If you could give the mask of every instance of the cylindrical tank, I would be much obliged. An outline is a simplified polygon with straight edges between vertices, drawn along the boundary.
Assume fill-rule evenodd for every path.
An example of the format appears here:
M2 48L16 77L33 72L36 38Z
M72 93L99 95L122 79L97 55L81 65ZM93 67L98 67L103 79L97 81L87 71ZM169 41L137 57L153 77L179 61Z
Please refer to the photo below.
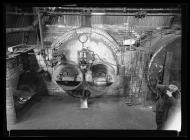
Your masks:
M149 87L153 93L156 93L156 87L155 89L156 83L164 84L164 74L166 70L165 70L168 64L166 64L167 56L168 58L167 54L169 53L172 55L171 58L170 67L168 68L168 72L167 76L169 76L168 83L178 82L179 88L181 87L181 35L174 34L170 34L170 35L163 36L163 38L161 39L151 47L152 49L152 55L148 68L147 78Z

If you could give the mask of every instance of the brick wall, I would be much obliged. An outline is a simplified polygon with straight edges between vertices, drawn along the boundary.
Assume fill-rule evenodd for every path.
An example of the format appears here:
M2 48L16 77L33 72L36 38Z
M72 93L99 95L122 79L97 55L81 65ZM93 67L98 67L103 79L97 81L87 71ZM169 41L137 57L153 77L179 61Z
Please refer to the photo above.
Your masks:
M19 76L21 73L22 71L23 73L23 66L22 61L20 56L16 56L18 57L12 58L7 60L6 65L6 80L7 84L5 84L9 87L16 88Z
M6 108L7 120L7 124L11 124L15 123L16 119L16 117L14 101L13 97L14 91L17 87L17 85L19 78L20 73L22 73L23 67L22 62L21 64L21 60L19 56L16 57L11 59L9 59L7 60L6 65Z
M29 52L23 53L12 58L7 59L6 62L6 94L7 108L12 108L13 111L17 106L18 105L17 102L14 101L13 97L20 96L18 97L23 96L25 97L29 95L30 96L32 96L37 93L40 94L47 94L46 86L40 73L35 72L38 70L39 66L36 59L35 55L33 54L33 50L30 50ZM33 90L29 91L28 92L21 88L25 85L30 89L28 90L32 89ZM18 96L18 92L22 94L20 94ZM31 91L35 91L36 92L31 92ZM25 71L29 71L28 73Z

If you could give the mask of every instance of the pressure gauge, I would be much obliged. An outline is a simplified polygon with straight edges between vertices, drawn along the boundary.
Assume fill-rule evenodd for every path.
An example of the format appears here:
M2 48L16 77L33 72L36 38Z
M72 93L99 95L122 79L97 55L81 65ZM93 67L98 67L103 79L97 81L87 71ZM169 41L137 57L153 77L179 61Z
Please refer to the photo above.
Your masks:
M88 39L87 35L84 34L79 37L79 41L82 43L85 43Z

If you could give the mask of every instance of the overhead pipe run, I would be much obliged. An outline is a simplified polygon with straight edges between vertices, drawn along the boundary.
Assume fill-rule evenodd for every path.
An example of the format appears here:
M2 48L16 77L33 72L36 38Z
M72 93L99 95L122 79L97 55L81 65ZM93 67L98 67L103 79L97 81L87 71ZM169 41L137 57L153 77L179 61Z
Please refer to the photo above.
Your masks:
M181 9L177 8L128 8L124 7L118 8L109 8L101 7L103 8L91 7L57 7L57 10L83 10L81 11L86 10L103 10L118 11L137 11L141 10L152 11L165 11L169 12L174 11L178 11ZM41 7L41 11L42 10L46 10L45 8L46 8L48 7L44 7L44 9Z
M119 12L115 13L114 11L114 13L108 12L103 13L101 12L93 12L92 10L92 13L75 12L45 12L45 15L61 15L59 16L64 15L85 15L100 16L98 15L105 16L136 16L137 12L129 13L120 12L119 14ZM172 16L181 15L181 14L177 12L175 13L149 13L147 12L146 16Z
M99 12L85 13L85 14L81 12L46 12L42 11L43 14L40 15L83 15L81 14L85 15L100 16L100 15L103 16L135 16L136 14L136 12L130 13L119 12L115 13L114 11L114 13L108 12L104 12L106 13ZM181 15L181 14L177 12L169 13L159 12L161 13L148 13L148 11L146 16L174 16ZM38 14L28 13L23 13L11 12L7 12L7 14L14 15L23 15L38 16Z
M144 11L146 12L148 16L154 16L175 15L180 14L180 8L146 8L112 8L105 8L83 7L56 7L52 10L47 8L42 9L41 7L41 12L43 12L47 14L74 14L74 13L78 15L85 11L87 11L86 13L87 15L92 13L98 13L99 16L100 11L105 11L103 12L104 14L102 15L117 16L134 16L139 12ZM96 14L92 14L94 15Z
M53 11L52 8L52 7L48 9L47 7L40 7L39 9L41 14L44 15L79 15L84 14L83 11L90 11L90 13L88 12L86 13L85 14L90 15L100 15L101 12L98 11L105 11L103 15L102 13L101 15L112 16L135 16L137 12L144 11L147 13L147 16L171 16L178 15L182 12L180 12L180 8L143 8L106 8L98 8L90 7L92 8L86 7L53 7ZM39 15L35 13L11 12L6 12L6 14L21 15L30 15L37 16ZM63 10L65 11L62 11Z
M39 15L34 13L30 13L16 12L6 12L7 15L16 15L29 16L37 16Z

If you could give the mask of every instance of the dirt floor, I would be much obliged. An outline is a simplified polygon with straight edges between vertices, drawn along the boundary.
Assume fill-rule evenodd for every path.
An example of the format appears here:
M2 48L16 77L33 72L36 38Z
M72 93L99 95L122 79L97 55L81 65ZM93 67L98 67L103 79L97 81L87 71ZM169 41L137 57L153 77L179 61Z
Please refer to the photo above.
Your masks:
M14 125L8 125L8 130L19 129L31 129L29 130L38 129L97 129L119 129L152 130L156 130L155 116L155 112L150 108L146 107L146 108L141 105L135 106L129 106L125 104L124 98L118 97L112 97L108 96L100 98L90 99L89 102L89 109L80 109L80 101L78 98L74 98L69 96L37 96L28 103L24 108L18 115L18 122Z

